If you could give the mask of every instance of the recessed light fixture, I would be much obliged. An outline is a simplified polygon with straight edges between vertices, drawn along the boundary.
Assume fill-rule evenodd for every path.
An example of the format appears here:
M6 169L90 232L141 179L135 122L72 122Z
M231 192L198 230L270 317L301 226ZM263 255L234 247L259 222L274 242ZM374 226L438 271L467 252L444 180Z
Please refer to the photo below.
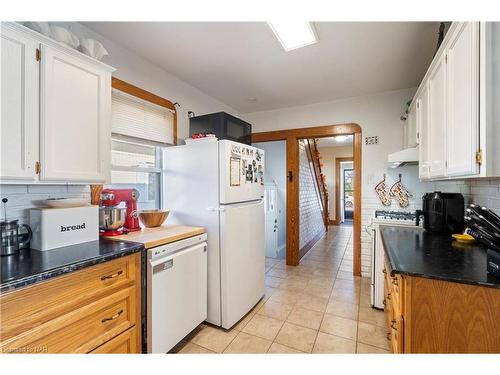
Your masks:
M335 137L336 142L342 142L346 141L347 137L348 136L342 135L338 136Z
M310 22L280 21L268 23L275 35L282 45L285 51L289 51L312 44L317 43L318 39L312 24Z
M246 99L251 102L256 102L257 100L258 99L254 97L250 97Z

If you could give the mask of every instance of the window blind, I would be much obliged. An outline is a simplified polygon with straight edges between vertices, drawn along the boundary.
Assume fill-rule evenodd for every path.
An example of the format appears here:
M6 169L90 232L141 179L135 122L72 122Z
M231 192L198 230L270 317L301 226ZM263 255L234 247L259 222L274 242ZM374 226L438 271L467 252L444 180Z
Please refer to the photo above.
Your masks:
M125 93L114 89L112 93L112 133L125 136L142 139L158 143L170 145L174 144L174 137L173 133L174 127L174 113L169 109L149 102Z

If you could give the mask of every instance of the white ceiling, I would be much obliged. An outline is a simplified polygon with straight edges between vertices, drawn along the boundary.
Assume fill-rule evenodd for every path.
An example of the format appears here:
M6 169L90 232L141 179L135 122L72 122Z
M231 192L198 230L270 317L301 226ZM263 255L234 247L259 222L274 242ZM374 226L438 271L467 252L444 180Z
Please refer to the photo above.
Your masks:
M319 138L317 141L317 145L322 148L329 147L340 147L353 145L353 137L354 136L350 135L348 137L347 135L345 140L341 142L335 141L335 137L331 137Z
M284 51L266 22L92 22L85 25L232 107L241 113L246 113L357 96L417 86L431 61L437 40L438 23L420 22L324 22L314 23L319 39L319 43L288 52Z

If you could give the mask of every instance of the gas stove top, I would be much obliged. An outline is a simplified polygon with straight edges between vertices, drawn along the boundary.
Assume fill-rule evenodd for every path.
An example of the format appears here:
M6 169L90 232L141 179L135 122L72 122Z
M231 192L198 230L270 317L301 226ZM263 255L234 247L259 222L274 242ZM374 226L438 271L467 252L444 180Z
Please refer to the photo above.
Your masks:
M382 210L377 210L376 209L374 218L377 219L389 220L402 221L406 221L415 222L416 220L416 216L415 212L407 211Z

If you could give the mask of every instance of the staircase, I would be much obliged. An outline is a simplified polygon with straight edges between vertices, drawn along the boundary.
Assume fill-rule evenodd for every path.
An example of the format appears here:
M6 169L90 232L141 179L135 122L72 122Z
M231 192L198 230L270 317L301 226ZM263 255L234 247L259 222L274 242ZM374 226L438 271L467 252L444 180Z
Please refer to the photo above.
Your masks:
M309 139L305 141L308 158L311 164L316 183L323 219L325 225L325 229L328 230L328 226L330 222L329 218L328 209L328 192L326 184L325 176L322 172L321 156L317 147L317 143L315 139Z

